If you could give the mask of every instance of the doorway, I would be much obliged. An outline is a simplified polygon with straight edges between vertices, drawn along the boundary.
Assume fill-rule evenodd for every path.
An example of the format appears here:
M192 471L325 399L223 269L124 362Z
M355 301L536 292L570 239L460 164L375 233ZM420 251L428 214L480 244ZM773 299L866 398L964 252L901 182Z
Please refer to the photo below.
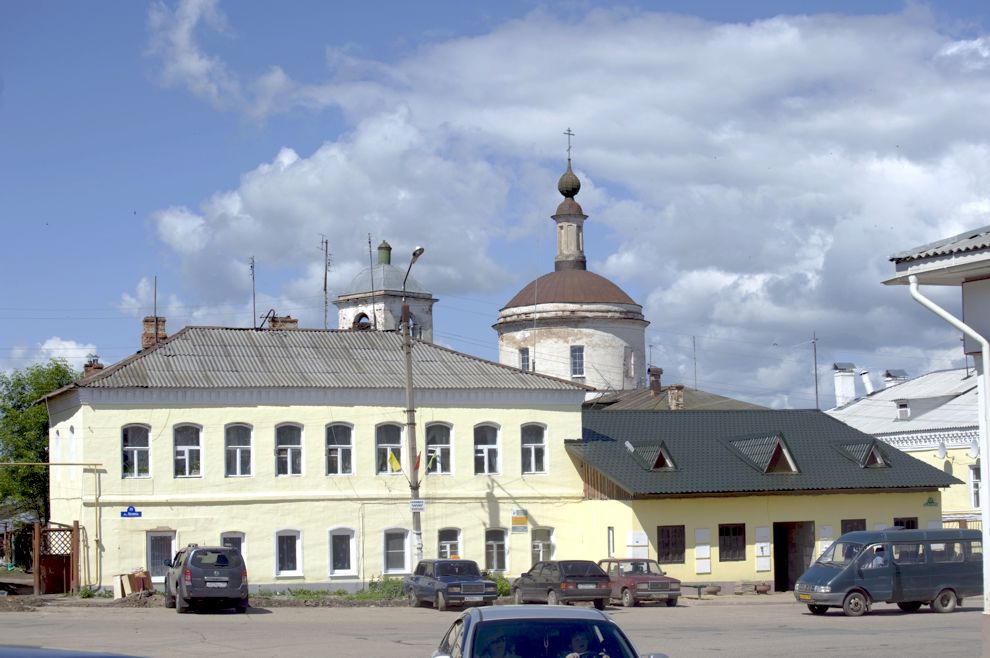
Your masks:
M773 527L774 591L792 591L798 578L803 574L814 558L815 543L814 538L814 521L800 521L798 522L774 522Z

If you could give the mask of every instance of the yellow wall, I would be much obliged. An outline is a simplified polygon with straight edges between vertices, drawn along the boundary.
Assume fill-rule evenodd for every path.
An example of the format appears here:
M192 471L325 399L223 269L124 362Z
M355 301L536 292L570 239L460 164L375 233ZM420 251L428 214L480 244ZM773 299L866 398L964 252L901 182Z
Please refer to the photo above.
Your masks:
M968 516L979 519L981 513L979 508L973 506L970 466L981 464L979 457L972 457L968 448L954 448L947 450L945 459L940 459L934 450L918 451L912 451L908 453L912 456L961 480L963 484L952 485L942 492L943 515L949 519L956 516Z

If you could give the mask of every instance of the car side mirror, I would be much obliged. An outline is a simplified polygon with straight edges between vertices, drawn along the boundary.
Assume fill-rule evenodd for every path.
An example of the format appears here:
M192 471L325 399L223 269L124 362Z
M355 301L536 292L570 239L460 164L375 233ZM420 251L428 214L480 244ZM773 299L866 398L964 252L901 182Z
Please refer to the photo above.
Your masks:
M172 562L171 561L166 559L167 560L163 560L163 564L167 567L171 567L172 566Z

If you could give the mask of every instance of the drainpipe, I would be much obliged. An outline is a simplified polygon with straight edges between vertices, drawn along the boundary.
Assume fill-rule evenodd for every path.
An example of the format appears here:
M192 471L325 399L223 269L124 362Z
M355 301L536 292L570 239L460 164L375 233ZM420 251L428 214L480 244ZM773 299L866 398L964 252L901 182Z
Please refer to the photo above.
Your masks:
M960 331L979 343L981 347L981 361L982 369L978 391L983 415L980 425L980 456L981 462L986 460L988 453L988 421L990 421L990 401L987 396L990 392L990 342L976 331L929 299L923 296L919 289L917 275L909 275L910 294L915 300ZM988 488L985 477L981 477L980 488L981 517L982 525L982 545L986 546L990 545L990 503L987 499ZM983 615L990 615L990 569L983 568Z

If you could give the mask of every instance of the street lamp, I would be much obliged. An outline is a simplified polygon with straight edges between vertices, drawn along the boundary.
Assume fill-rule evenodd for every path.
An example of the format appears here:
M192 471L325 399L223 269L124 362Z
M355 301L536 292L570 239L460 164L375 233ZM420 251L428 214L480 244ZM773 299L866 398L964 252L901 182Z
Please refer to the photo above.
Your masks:
M408 440L408 462L410 466L410 504L413 522L413 538L415 562L417 565L423 558L423 548L421 518L421 508L423 503L419 498L419 475L418 471L415 411L412 374L412 344L410 330L409 306L406 302L406 284L412 266L424 252L424 248L418 245L412 253L402 284L402 298L401 317L403 344L405 360L406 429Z

